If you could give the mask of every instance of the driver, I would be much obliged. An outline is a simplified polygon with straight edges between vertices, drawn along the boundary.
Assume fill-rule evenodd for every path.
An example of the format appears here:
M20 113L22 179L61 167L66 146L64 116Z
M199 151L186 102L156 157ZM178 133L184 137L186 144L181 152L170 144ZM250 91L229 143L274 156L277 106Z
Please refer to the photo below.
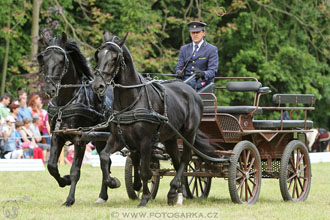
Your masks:
M191 76L191 75L195 74L196 80L191 80L187 83L194 88L197 80L197 88L199 91L200 89L213 81L217 72L218 68L218 49L213 45L207 42L204 38L206 34L205 29L206 23L195 21L188 23L188 25L192 42L188 44L181 47L177 64L175 71L179 78L185 80Z

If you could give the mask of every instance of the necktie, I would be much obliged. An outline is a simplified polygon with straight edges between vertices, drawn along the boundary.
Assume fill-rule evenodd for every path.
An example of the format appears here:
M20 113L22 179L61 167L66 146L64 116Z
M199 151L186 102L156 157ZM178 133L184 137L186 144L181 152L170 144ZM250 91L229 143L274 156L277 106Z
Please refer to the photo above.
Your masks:
M193 52L193 56L195 56L197 52L198 46L196 43L195 48Z

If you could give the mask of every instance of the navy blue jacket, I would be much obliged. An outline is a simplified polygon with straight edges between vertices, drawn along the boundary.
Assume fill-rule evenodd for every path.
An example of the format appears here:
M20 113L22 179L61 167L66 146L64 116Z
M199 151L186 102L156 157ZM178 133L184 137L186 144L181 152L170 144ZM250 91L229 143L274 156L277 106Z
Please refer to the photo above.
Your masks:
M197 88L199 89L213 81L214 78L218 70L218 65L219 61L218 56L218 48L208 43L204 39L203 43L197 52L195 56L192 56L193 48L193 43L190 43L181 47L180 50L177 66L175 70L177 74L181 72L186 62L191 59L186 68L184 72L184 76L183 80L188 78L197 70L201 70L205 72L205 76L204 79L199 79L198 81ZM191 80L189 83L194 89L195 87L196 80Z

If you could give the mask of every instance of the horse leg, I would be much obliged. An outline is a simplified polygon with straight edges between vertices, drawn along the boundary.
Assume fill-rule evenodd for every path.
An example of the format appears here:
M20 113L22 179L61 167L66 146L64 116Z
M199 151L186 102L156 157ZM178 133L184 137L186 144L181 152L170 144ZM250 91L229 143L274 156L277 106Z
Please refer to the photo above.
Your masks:
M50 174L55 178L58 183L60 187L64 187L71 184L71 180L70 180L69 176L64 176L63 179L60 175L58 168L58 160L62 150L64 143L64 139L60 137L57 135L53 135L51 139L51 145L49 158L47 166L47 168Z
M94 203L100 204L105 203L108 199L108 189L106 184L105 183L104 179L102 179L101 189L98 200ZM105 147L105 143L103 142L96 142L94 143L97 151L100 156L101 152ZM110 166L109 168L109 173L110 171Z
M69 194L66 201L63 205L68 206L70 206L74 204L75 200L75 194L76 186L80 178L80 173L82 162L83 160L87 142L81 142L78 137L75 137L74 145L75 147L74 152L74 156L72 166L70 172L71 185L70 189Z
M148 188L148 181L151 179L152 175L150 168L150 164L152 149L152 145L151 141L142 141L140 147L141 162L140 173L143 184L143 192L141 200L138 206L138 207L142 207L146 206L151 197L151 194Z
M115 177L111 177L110 174L111 162L110 155L115 152L119 150L120 150L120 146L115 140L115 139L114 135L110 135L109 139L108 139L105 147L100 153L100 163L102 171L103 179L103 184L104 184L110 188L116 188L120 187L121 184L119 180Z
M170 205L174 205L177 203L178 199L178 190L180 191L182 190L180 186L181 184L182 176L185 169L191 158L191 151L189 147L184 143L184 146L183 151L181 157L179 168L178 168L175 176L171 182L170 183L170 189L167 196L168 198L168 204ZM188 138L186 137L187 140L191 143L192 143L193 137Z
M177 141L178 140L174 138L174 139L167 140L164 144L166 151L169 155L170 156L175 170L178 171L180 166L180 153L178 149Z
M130 154L132 161L132 162L134 169L134 178L133 189L136 191L140 191L142 184L140 174L140 154L136 152Z

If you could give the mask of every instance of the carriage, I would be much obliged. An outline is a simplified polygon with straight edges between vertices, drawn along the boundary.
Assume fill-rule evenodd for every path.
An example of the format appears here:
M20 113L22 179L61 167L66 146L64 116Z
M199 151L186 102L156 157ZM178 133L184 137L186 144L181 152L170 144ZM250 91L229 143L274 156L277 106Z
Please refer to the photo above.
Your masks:
M185 196L189 198L208 197L211 187L212 178L223 178L228 179L228 186L232 202L252 204L257 201L260 191L262 178L274 178L279 179L281 193L284 200L297 201L303 201L307 199L311 183L311 165L308 152L306 134L313 125L313 121L307 120L307 111L314 110L315 96L310 94L273 94L274 107L263 107L259 105L261 96L271 92L268 87L262 87L261 83L254 77L216 77L217 81L228 81L225 86L216 86L212 83L199 92L204 104L203 117L199 128L208 135L207 141L217 143L222 147L217 151L220 156L221 160L216 160L205 155L193 153L192 159L189 163L184 174ZM160 161L170 159L163 147L159 145L154 148L150 169L152 169L153 176L149 183L152 197L156 197L161 177L166 176L174 176L175 171L171 169L160 169ZM231 92L254 92L254 99L250 106L220 106L215 94L215 90L227 90ZM132 199L139 199L140 192L133 189L134 176L133 172L134 168L128 151L122 151L127 157L125 169L125 183L128 196ZM281 111L280 120L255 120L254 116L268 110ZM290 119L295 110L301 110L305 112L305 119L301 120L283 120L284 111L290 111ZM182 139L177 142L182 146ZM286 104L292 106L282 106Z
M46 84L52 94L57 94L52 103L65 103L61 106L50 106L55 109L51 119L53 132L51 157L48 169L62 187L71 184L71 189L65 205L69 206L73 204L76 185L79 179L81 162L83 155L83 144L90 140L97 141L103 176L101 191L97 203L108 200L107 187L115 188L120 186L119 179L110 176L111 161L109 155L119 150L127 157L125 171L125 183L129 199L139 199L140 190L144 188L140 206L145 206L150 198L156 198L161 176L174 176L168 196L168 204L175 204L181 191L188 198L207 197L210 191L212 178L216 177L227 179L232 202L252 204L258 200L262 178L279 178L281 193L284 200L303 201L308 197L311 181L311 166L307 147L306 133L313 125L312 121L307 120L307 111L314 110L315 96L308 94L273 94L274 106L260 106L260 97L271 92L268 87L263 87L255 77L217 77L216 80L227 82L220 87L212 83L204 87L198 94L189 86L179 80L165 81L147 80L137 73L130 53L124 45L127 35L122 39L115 37L105 37L106 42L95 54L99 64L95 71L95 76L92 86L82 79L91 75L84 75L84 71L77 72L81 66L81 54L74 48L75 53L67 52L72 46L67 46L66 35L63 35L58 44L49 46L39 60L45 72ZM58 171L57 162L63 141L71 138L78 146L71 174L61 177ZM250 105L238 106L221 106L221 102L215 94L226 90L230 93L254 93L254 98ZM114 86L114 107L120 110L110 112L108 116L100 97L109 85ZM281 111L280 120L256 120L257 116L268 110ZM176 169L160 169L160 161L170 159ZM51 69L53 56L63 60L61 68ZM304 120L292 120L293 113L299 110L305 113ZM216 146L210 154L204 152L203 147ZM290 111L290 120L284 120L284 111ZM102 115L90 108L94 106L104 111ZM165 147L158 142L162 139L166 141ZM77 97L86 102L80 105ZM62 78L67 81L62 86ZM111 128L111 135L106 129ZM140 149L133 148L140 145ZM87 123L89 127L83 127ZM131 74L128 78L126 74ZM62 101L66 98L67 102Z

